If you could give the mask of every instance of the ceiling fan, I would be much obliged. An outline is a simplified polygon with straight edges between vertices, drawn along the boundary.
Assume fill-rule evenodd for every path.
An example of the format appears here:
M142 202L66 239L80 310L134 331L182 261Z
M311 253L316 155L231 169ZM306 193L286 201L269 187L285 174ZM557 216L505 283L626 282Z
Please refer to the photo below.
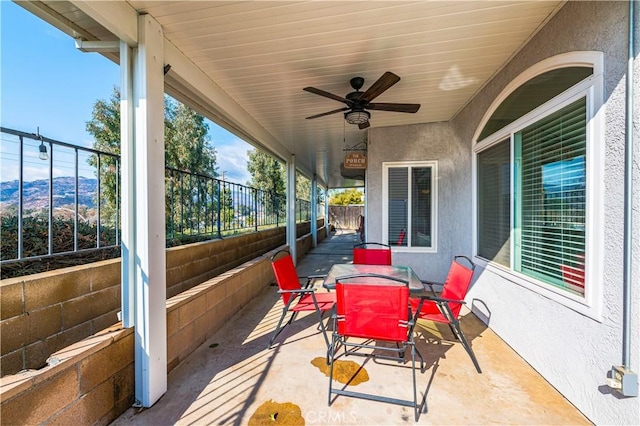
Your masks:
M374 83L364 92L360 91L364 83L364 78L360 77L355 77L350 80L350 84L355 91L348 94L344 98L322 90L312 87L305 87L303 90L338 101L346 104L348 106L342 108L306 117L306 119L313 119L336 113L345 111L344 116L346 121L351 124L357 124L360 129L364 129L370 126L369 119L371 114L366 110L373 110L388 111L408 113L415 113L420 109L421 104L389 103L372 103L371 101L398 82L400 77L391 72L387 71Z

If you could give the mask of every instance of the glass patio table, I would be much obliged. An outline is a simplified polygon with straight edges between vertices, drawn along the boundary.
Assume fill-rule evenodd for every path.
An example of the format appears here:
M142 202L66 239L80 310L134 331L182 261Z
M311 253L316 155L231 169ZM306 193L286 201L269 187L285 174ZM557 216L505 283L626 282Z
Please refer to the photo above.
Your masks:
M327 289L335 289L336 278L352 275L363 274L375 274L393 277L407 281L411 293L416 294L425 292L424 286L419 278L411 268L407 266L379 265L353 264L336 264L332 266L323 282L323 286ZM376 283L376 277L361 278L371 285ZM381 279L380 279L380 284L389 284Z

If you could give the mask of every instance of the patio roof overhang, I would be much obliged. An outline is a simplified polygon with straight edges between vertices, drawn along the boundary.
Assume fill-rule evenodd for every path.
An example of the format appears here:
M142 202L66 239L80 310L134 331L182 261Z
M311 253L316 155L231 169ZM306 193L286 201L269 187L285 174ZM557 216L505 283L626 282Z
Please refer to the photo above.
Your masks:
M124 327L135 327L135 398L144 408L153 405L167 389L166 337L166 272L164 196L156 187L164 181L163 92L168 93L249 142L287 161L287 244L296 259L295 207L295 177L297 169L322 186L331 188L363 185L364 181L343 177L341 167L345 147L361 144L368 134L347 123L339 112L311 120L304 119L345 105L302 89L311 86L346 98L351 77L365 78L365 90L388 70L400 76L402 80L376 98L375 103L419 103L423 106L414 114L374 111L370 121L373 128L450 121L562 6L564 2L484 2L266 2L74 1L19 1L22 6L74 37L77 46L117 41L120 52L113 52L113 42L102 54L121 64L122 238L122 315ZM313 215L311 232L315 234Z
M301 90L309 85L343 97L350 91L349 80L356 76L364 77L364 91L387 70L400 76L402 80L377 98L376 102L422 104L416 114L372 111L371 128L445 121L451 120L470 100L564 4L565 0L540 2L536 1L474 2L460 1L426 2L383 1L371 2L334 1L330 2L147 1L94 2L90 1L18 1L21 5L75 38L106 41L121 40L134 47L137 43L137 15L149 14L161 25L164 37L164 61L172 67L165 77L165 91L238 136L286 161L294 154L296 167L304 174L331 188L363 185L364 181L341 176L344 148L360 144L366 139L367 131L346 123L341 112L309 121L305 117L341 108L344 104ZM117 53L104 53L109 58L118 63Z

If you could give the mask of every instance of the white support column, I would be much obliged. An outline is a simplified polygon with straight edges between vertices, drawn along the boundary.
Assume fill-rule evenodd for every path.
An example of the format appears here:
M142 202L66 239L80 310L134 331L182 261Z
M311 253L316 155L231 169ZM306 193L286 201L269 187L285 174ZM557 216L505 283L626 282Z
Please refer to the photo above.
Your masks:
M134 280L126 284L128 288L133 287L133 295L135 302L133 318L135 329L135 403L145 407L151 406L167 391L166 275L164 175L164 112L163 33L160 25L149 15L140 15L138 19L138 45L133 66L133 127L127 127L134 135L134 143L127 142L127 155L122 167L131 173L124 185L123 210L129 216L124 216L123 227L128 229L123 234L123 245L128 244L127 263L128 270L122 274ZM130 311L132 301L128 301Z
M289 160L286 165L287 167L287 195L286 199L287 209L286 219L287 223L286 230L286 241L289 246L290 252L294 262L297 263L296 254L296 174L295 155L291 155Z
M315 174L311 181L311 198L310 202L311 206L311 224L310 228L312 236L312 247L316 248L318 243L317 238L317 227L318 213L317 215L318 205L317 200L318 196L317 191L317 179Z
M121 221L122 225L121 246L121 318L125 329L135 326L135 261L136 257L135 238L135 177L134 173L135 157L134 142L135 138L134 129L133 77L134 61L133 52L126 42L120 41L121 98L120 116L121 130Z
M326 230L326 236L328 237L330 236L329 217L329 203L328 186L325 186L324 190L325 192L325 205L324 203L325 209L325 217L324 222Z

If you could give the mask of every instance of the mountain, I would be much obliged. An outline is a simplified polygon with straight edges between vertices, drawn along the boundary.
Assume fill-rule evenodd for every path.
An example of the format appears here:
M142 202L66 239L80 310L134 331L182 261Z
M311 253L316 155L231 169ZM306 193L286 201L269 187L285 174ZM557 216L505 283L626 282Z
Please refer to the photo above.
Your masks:
M43 179L32 181L23 181L23 208L26 210L38 210L47 208L48 204L49 190L49 183L48 179ZM53 179L53 203L55 207L69 206L74 204L75 189L75 181L74 177L58 177ZM89 209L95 208L95 198L97 187L97 179L92 178L78 177L78 205L85 206ZM17 208L19 197L18 191L19 183L17 179L12 181L0 182L0 203L4 209L12 206Z

